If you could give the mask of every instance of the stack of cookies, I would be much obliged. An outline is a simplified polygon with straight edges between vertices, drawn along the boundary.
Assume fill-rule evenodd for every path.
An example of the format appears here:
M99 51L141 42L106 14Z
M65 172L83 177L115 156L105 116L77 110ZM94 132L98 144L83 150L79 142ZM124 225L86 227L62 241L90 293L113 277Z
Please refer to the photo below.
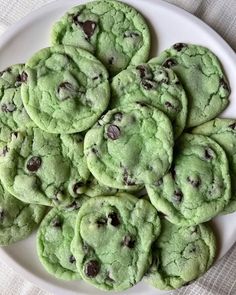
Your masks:
M0 245L5 246L26 238L38 225L37 240L37 250L40 261L48 272L59 279L70 280L83 280L100 289L120 291L130 288L145 278L146 283L160 289L175 289L191 282L207 271L212 264L216 255L216 241L213 231L206 222L218 215L236 212L236 120L215 118L227 107L230 88L220 62L210 50L199 45L180 43L175 44L148 62L151 45L151 39L148 25L139 12L124 3L110 0L101 0L77 6L68 11L52 28L51 47L45 48L36 53L24 64L10 66L0 73Z

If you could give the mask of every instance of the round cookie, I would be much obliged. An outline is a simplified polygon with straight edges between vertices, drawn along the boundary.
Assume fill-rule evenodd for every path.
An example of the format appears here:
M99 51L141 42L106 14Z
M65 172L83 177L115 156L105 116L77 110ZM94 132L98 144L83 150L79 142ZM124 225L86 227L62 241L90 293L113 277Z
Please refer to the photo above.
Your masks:
M158 63L164 66L164 67L173 69L178 76L186 92L188 99L189 114L188 115L186 127L193 127L203 123L215 117L225 109L229 102L228 98L230 93L230 88L228 82L218 58L208 49L198 45L178 43L161 53L158 57L151 60L150 63Z
M130 67L123 71L113 78L111 85L111 108L122 106L139 101L150 104L156 107L166 114L172 122L175 137L178 137L182 132L186 124L187 112L187 98L185 92L176 75L171 69L167 69L157 64L153 63L151 64L143 64L136 67Z
M150 265L151 259L151 246L154 240L156 240L160 231L160 221L156 210L150 203L145 200L139 199L127 194L120 194L119 196L101 197L92 198L87 202L82 205L77 218L75 229L75 236L72 242L71 247L72 252L76 259L77 267L83 279L87 282L101 289L106 290L122 291L131 287L140 281Z
M106 67L112 76L131 65L137 65L147 60L149 55L150 47L150 34L149 29L143 17L133 8L122 2L102 0L91 2L77 6L68 11L53 27L51 37L51 41L53 45L58 44L70 45L82 48L94 54Z
M17 199L9 193L4 189L0 182L0 246L6 246L16 242L24 239L28 237L41 221L44 216L46 212L46 207L38 205L28 204L24 203Z
M168 170L172 161L173 137L172 126L167 116L156 108L142 103L136 103L109 111L102 117L94 127L87 132L84 142L84 152L87 159L87 164L90 171L99 182L107 186L120 189L131 190L139 189L144 184L152 183L162 177Z
M73 47L60 45L43 49L34 54L26 64L25 69L22 75L24 78L24 83L22 83L21 90L22 99L26 110L33 121L42 129L50 133L73 133L80 132L87 129L93 125L105 110L108 106L110 95L110 89L107 72L102 63L89 53L84 50Z
M152 204L156 207L158 211L162 212L169 221L175 224L182 225L195 225L209 220L222 211L224 207L228 204L231 196L231 184L227 157L223 149L213 140L205 136L199 135L183 134L176 145L175 154L171 169L169 173L165 175L162 179L151 185L147 185L146 188Z
M231 213L236 211L236 119L224 119L218 118L195 128L192 131L193 134L200 134L205 135L210 137L223 147L227 155L229 162L232 190L232 195L230 200L228 204L224 209L222 213L225 214Z
M176 289L196 279L207 271L213 263L216 253L216 239L210 227L205 224L189 227L180 227L171 223L166 220L162 220L161 225L161 233L154 245L153 250L153 263L145 279L146 282L159 289L164 290Z
M15 133L12 137L11 142L1 148L0 157L0 178L8 191L19 199L26 202L38 204L49 205L49 206L67 204L80 195L79 189L82 182L86 182L90 174L87 166L83 151L83 139L79 134L67 135L59 135L46 133L37 127L21 132Z
M40 261L46 270L51 274L56 277L60 279L67 280L73 280L81 278L76 267L76 261L70 250L71 242L74 236L74 229L77 216L82 203L89 198L85 196L82 196L74 201L66 207L60 208L56 207L52 209L45 217L42 222L38 230L37 235L37 251Z
M21 85L24 81L23 77L21 74L24 68L24 64L17 64L11 66L0 72L0 126L1 124L0 133L0 140L4 142L8 142L10 138L11 134L19 129L23 129L28 128L34 125L33 121L30 118L26 112L21 97Z

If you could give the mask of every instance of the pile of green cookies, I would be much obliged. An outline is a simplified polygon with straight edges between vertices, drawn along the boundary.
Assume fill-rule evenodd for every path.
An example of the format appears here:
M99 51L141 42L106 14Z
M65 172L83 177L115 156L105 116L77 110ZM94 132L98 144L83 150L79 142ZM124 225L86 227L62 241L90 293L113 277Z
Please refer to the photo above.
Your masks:
M82 279L98 288L105 290L124 290L136 284L144 277L146 282L160 289L172 289L181 287L205 273L213 263L216 253L216 241L211 228L206 222L218 215L236 211L236 120L215 118L227 107L230 89L218 58L208 49L198 45L178 43L148 62L151 45L150 32L145 20L135 9L121 2L105 0L90 2L73 8L52 27L51 46L36 53L23 65L12 65L0 73L0 245L5 246L25 238L40 224L37 235L37 248L39 258L46 270L57 278L68 280Z

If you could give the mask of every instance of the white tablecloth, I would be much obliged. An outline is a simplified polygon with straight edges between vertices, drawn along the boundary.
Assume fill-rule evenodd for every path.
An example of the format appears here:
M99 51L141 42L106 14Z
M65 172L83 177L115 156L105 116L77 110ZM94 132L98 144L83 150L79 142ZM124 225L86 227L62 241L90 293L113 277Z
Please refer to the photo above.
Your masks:
M211 26L236 50L236 0L166 0L169 2L177 5L187 10L202 19ZM236 295L236 244L224 258L213 267L208 273L191 285L176 291L170 292L170 295ZM25 280L7 266L0 261L0 295L48 295L51 293L44 291ZM0 34L4 32L9 26L33 10L47 3L52 2L52 0L0 0Z

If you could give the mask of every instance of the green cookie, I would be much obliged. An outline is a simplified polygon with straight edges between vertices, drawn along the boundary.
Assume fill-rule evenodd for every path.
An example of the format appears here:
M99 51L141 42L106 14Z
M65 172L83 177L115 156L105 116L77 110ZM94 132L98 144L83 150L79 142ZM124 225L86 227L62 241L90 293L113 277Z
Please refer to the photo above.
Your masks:
M111 110L104 115L93 128L88 131L85 137L84 146L85 153L89 170L99 182L107 186L125 190L137 189L144 184L149 184L161 178L168 170L172 161L173 137L172 127L170 122L166 115L154 107L137 103Z
M21 74L24 68L24 64L17 64L9 67L0 73L0 127L0 140L4 142L8 142L10 140L11 134L19 129L23 129L28 128L33 126L34 124L26 112L22 102L20 89L23 82L23 77Z
M175 137L178 137L182 132L185 126L187 115L187 98L184 90L173 70L165 68L153 63L154 64L143 64L136 67L130 67L126 70L123 71L113 78L111 86L111 104L112 108L121 106L125 106L130 103L134 103L137 101L141 101L153 105L165 113L170 119L172 121Z
M222 214L227 214L236 211L236 120L232 119L220 119L216 118L218 119L213 120L193 129L191 133L197 134L201 134L209 136L222 146L226 153L229 161L232 189L232 196L228 205L224 209Z
M216 239L210 227L204 224L192 227L180 227L163 220L161 224L161 233L154 245L153 250L153 263L145 281L155 287L162 290L167 290L179 288L202 275L209 269L213 262L216 254Z
M67 280L73 280L81 278L76 267L76 261L70 250L71 242L74 236L74 229L77 216L82 203L88 199L87 197L83 196L72 203L66 207L60 209L56 207L51 210L45 217L40 226L38 230L37 237L37 250L38 256L41 262L47 271L51 274L60 279Z
M21 88L22 99L26 110L34 122L42 129L50 133L71 133L80 132L87 129L93 125L105 110L109 102L110 94L110 89L108 81L108 75L106 69L96 58L86 51L74 47L58 45L50 48L45 48L34 54L30 60L26 63L25 70L22 74L24 81Z
M117 197L96 197L83 204L78 215L75 228L75 236L71 245L71 249L76 259L77 267L83 279L87 282L103 290L110 290L121 291L131 287L140 281L150 265L151 259L151 246L154 240L156 240L160 231L160 221L158 217L156 209L148 202L144 200L140 200L128 194L121 194Z
M150 48L150 34L149 29L143 17L133 8L124 3L116 1L108 1L104 0L91 2L74 7L70 10L54 25L52 30L51 41L53 45L60 44L70 45L82 48L94 54L107 68L112 76L131 65L135 65L144 62L148 59Z
M0 246L6 246L16 242L24 239L28 237L41 221L46 212L46 207L38 205L27 204L22 202L14 197L6 191L0 182Z
M77 190L81 182L86 182L89 176L89 173L83 152L83 140L79 134L69 135L59 135L46 133L38 128L33 128L23 132L18 132L12 137L12 141L1 149L0 158L0 178L8 191L16 197L23 201L31 203L47 205L60 205L69 202L80 195Z
M189 100L188 107L189 105L189 112L186 127L191 127L196 126L214 118L226 108L229 102L228 99L230 92L230 88L228 84L227 79L223 71L220 63L216 56L208 49L198 45L186 44L182 43L178 43L161 53L159 57L152 59L149 63L158 63L163 65L164 67L173 69L178 76L186 91L187 96Z
M231 196L231 184L227 157L223 149L213 140L206 136L198 135L184 134L176 144L174 159L170 172L160 180L146 187L152 204L161 212L165 214L167 219L171 222L180 225L195 225L209 220L222 211L224 207L228 204Z

